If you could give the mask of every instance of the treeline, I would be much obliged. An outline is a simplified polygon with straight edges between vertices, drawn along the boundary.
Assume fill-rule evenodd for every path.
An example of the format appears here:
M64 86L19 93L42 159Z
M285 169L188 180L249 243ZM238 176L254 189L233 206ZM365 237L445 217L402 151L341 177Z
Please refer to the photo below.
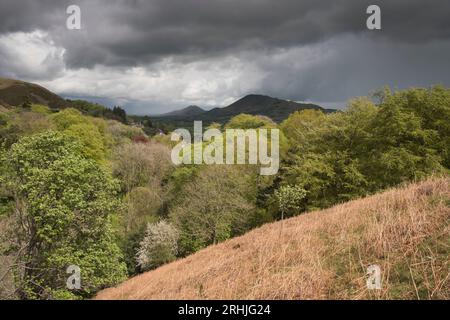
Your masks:
M297 111L279 125L264 116L239 115L230 120L223 128L280 128L281 171L275 176L261 176L254 165L172 165L170 158L172 143L167 135L148 137L142 129L124 125L120 122L87 116L74 108L53 113L43 106L33 106L28 110L20 109L0 114L1 163L0 198L0 229L8 230L2 240L4 261L9 261L15 283L11 294L23 298L88 298L97 291L142 271L149 270L210 245L241 234L264 223L367 195L404 182L423 178L432 174L447 174L450 167L450 90L440 87L392 92L386 89L375 97L353 99L344 111L327 114L314 110ZM67 265L80 265L83 278L82 288L74 291L66 289Z
M134 125L140 127L147 135L152 136L163 133L166 134L180 127L192 127L192 122L165 121L157 118L152 118L148 116L128 115L122 107L116 106L109 108L97 103L93 103L83 100L67 100L69 108L73 108L79 110L85 115L118 121L124 124ZM31 102L27 102L22 106L27 106L31 108Z
M147 116L128 115L122 107L116 106L109 108L103 105L97 103L93 103L83 100L74 100L66 99L67 103L64 108L70 108L78 110L83 114L89 116L101 118L108 120L115 120L125 124L136 126L142 128L143 132L148 135L151 136L163 133L167 133L172 131L179 127L176 122L172 122L160 121ZM31 110L32 108L36 108L37 105L32 103L30 98L26 97L24 102L20 107L25 110ZM51 112L59 112L61 109L50 109ZM187 124L188 126L192 126L192 123L184 122L183 125Z
M84 114L96 117L101 117L107 119L116 120L122 123L126 124L128 121L127 115L125 110L119 106L115 106L111 109L99 104L92 103L82 100L68 100L71 107L79 110L83 112Z
M82 112L83 114L95 117L100 117L112 120L116 120L125 124L127 123L127 116L126 111L122 108L118 106L114 106L112 109L96 103L92 103L84 100L74 100L66 99L64 108L73 108L78 110ZM23 103L19 106L23 109L28 110L37 105L31 102L31 98L28 96L26 96ZM50 110L57 113L60 109L53 108Z
M450 90L437 86L430 89L412 89L396 92L386 89L376 95L377 103L367 98L360 98L352 100L345 111L326 115L319 112L306 110L292 115L280 126L289 141L290 147L280 174L279 185L295 185L305 190L306 194L301 204L301 210L321 208L369 194L408 181L421 179L431 174L447 172L450 167Z

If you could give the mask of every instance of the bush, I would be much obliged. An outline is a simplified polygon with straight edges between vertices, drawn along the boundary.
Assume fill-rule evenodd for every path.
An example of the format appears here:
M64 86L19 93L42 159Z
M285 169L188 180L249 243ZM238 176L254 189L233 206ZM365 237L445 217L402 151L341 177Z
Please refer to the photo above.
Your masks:
M113 120L105 121L107 125L107 131L111 136L116 145L124 143L129 142L129 140L136 136L142 136L145 134L141 128L125 125L117 121Z
M307 192L302 188L298 186L285 185L287 186L282 186L277 190L275 192L275 196L277 200L279 208L282 214L281 218L283 219L286 215L291 216L296 214L302 207L302 201L306 196Z
M51 116L52 121L54 122L58 130L62 131L68 129L70 126L78 124L82 124L86 122L85 118L80 111L77 110L72 108L68 108L63 110L62 110L52 115Z
M104 162L106 158L106 148L103 137L96 126L87 122L82 124L76 124L72 125L64 131L65 134L78 140L83 146L83 152L85 156L96 161L100 163Z
M137 256L137 262L139 267L143 270L147 270L155 268L161 265L175 260L178 251L177 247L178 235L179 235L177 229L170 224L164 221L153 224L148 224L145 236L141 243Z
M44 105L37 104L33 104L31 107L31 111L35 113L38 113L46 115L51 114L51 110L48 106Z

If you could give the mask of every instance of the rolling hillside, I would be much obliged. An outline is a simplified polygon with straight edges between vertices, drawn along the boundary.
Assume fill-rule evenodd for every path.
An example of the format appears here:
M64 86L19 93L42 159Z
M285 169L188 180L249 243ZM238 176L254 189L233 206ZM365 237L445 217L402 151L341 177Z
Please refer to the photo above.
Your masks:
M63 98L38 85L32 83L16 80L0 78L0 105L7 106L20 106L27 100L32 103L47 105L52 108L61 108L69 104Z
M368 299L372 298L395 299L450 299L450 178L443 178L410 185L320 211L307 213L284 221L265 225L245 235L202 250L188 257L133 278L118 286L100 292L96 299L326 299ZM366 272L368 265L380 265L382 278L382 290L368 290L366 286Z

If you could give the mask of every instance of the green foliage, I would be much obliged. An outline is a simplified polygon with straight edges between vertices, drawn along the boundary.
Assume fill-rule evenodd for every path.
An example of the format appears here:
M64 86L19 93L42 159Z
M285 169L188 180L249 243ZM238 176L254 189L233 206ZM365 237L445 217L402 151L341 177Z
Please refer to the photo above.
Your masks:
M97 117L119 121L123 123L127 123L127 116L125 111L120 107L116 106L112 109L107 108L99 104L91 103L87 101L81 100L72 100L74 101L69 101L71 106L76 109L90 116Z
M219 123L217 122L213 122L207 126L207 129L219 129L219 131L222 127L223 126Z
M401 182L416 179L421 179L435 171L440 171L442 158L438 156L438 151L435 147L437 143L439 134L435 129L431 129L424 125L423 118L412 109L408 107L408 102L403 94L396 94L394 95L386 94L380 107L376 117L373 121L371 130L373 135L370 144L375 147L368 161L371 166L370 172L372 177L371 182L375 189L393 186Z
M153 188L143 187L137 187L133 189L126 195L125 200L126 208L123 214L123 218L122 224L125 233L130 233L134 234L142 226L150 222L155 222L158 218L158 212L162 204L162 191L156 184Z
M74 138L80 142L83 147L82 151L88 158L93 159L104 166L107 156L107 148L110 138L107 132L107 128L106 123L102 120L85 116L78 110L72 108L68 108L50 116L57 129L69 136Z
M282 220L286 214L291 215L295 215L302 207L302 201L306 196L307 192L302 188L298 186L285 185L287 186L282 186L277 190L275 192L275 196L277 200L279 208L282 214Z
M181 192L184 185L190 181L194 180L196 175L198 171L198 166L182 166L175 168L170 177L170 181L171 181L173 187L173 191L171 192L177 193Z
M91 103L87 101L81 100L74 100L70 101L70 103L73 107L74 108L86 114L88 114L94 116L101 116L104 111L106 108L103 106L99 104Z
M0 114L0 127L2 127L6 126L7 122L8 122L8 118L7 114L1 113Z
M55 124L58 130L63 131L67 129L71 126L85 123L86 119L82 114L81 112L75 109L71 108L67 108L62 110L57 113L53 114L51 117L52 120Z
M19 258L24 268L17 271L20 280L18 284L22 298L51 298L71 295L65 290L65 283L67 278L66 269L69 265L79 265L82 273L82 289L71 293L76 296L86 297L103 287L112 285L124 279L125 269L120 251L115 244L110 224L110 216L116 209L118 204L116 197L117 184L93 161L84 156L81 145L75 140L63 134L49 131L45 133L23 138L13 146L10 153L6 159L8 168L7 173L8 187L14 195L16 204L15 212L14 245L20 254Z
M143 136L144 134L143 130L140 128L122 124L122 123L112 120L108 120L106 123L106 127L107 135L111 136L113 145L120 145L130 141L134 137L139 136Z
M44 105L36 104L32 104L31 107L31 111L35 113L38 113L46 115L51 114L51 111L49 107Z
M79 124L74 124L68 127L64 132L67 136L73 137L78 140L83 146L83 152L85 155L87 157L101 163L106 157L106 148L105 144L104 137L100 132L97 126L90 123L77 123Z
M290 143L289 152L284 159L282 179L286 184L298 185L307 191L306 208L312 209L325 207L394 186L400 183L423 178L431 174L444 171L448 166L448 156L450 133L448 125L450 121L450 91L439 87L428 89L411 89L394 93L386 90L380 94L381 102L377 105L367 98L360 98L351 101L346 111L326 115L316 110L306 110L292 114L281 126Z
M241 114L231 118L229 122L225 124L224 129L241 129L245 130L250 129L256 129L258 136L260 132L258 129L268 129L268 150L271 150L270 129L278 129L278 125L269 118L265 116L257 116L246 114ZM289 147L288 142L283 132L280 129L279 136L279 148L280 156L284 157ZM224 146L226 142L224 138ZM248 152L248 145L246 149Z
M52 129L54 125L45 114L37 113L29 111L15 110L14 111L4 115L1 117L3 121L0 120L1 123L3 123L0 127L0 143L4 143L7 148L19 140L21 136L26 136L46 131Z
M234 129L247 129L268 128L275 128L276 124L269 118L264 116L256 116L245 114L241 114L232 118L225 126L225 128Z
M254 173L244 167L234 166L209 166L202 169L194 180L186 184L170 211L169 216L173 223L180 232L179 246L181 255L185 255L196 251L210 244L216 243L247 231L251 227L251 221L255 220L254 215L258 213L255 207L257 187L254 183Z
M124 261L127 267L128 275L133 276L141 271L139 267L136 262L136 255L140 247L140 244L145 235L146 226L145 224L140 226L140 227L137 231L128 233L121 236L119 243L122 252L124 257Z
M129 117L129 122L139 125L145 133L150 136L157 136L161 134L166 134L173 131L177 128L190 128L194 125L192 121L184 120L176 121L170 120L165 121L163 118L151 118L148 116L141 116L133 115Z
M115 119L123 123L126 123L127 121L127 116L125 110L118 106L114 106L112 110L112 114Z
M118 228L121 237L120 241L120 245L123 250L129 273L134 274L137 270L135 257L136 251L143 236L143 230L147 222L154 222L158 220L161 211L168 194L163 186L163 181L170 171L172 167L170 159L170 151L167 146L157 143L133 143L127 142L114 150L114 156L113 171L114 175L120 179L124 196L124 206Z

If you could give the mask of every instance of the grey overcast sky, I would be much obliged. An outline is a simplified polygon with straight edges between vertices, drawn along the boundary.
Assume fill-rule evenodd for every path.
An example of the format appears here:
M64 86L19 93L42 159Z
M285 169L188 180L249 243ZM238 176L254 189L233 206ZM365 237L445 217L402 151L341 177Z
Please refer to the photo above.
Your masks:
M48 0L0 0L0 76L36 82L63 96L74 98L80 97L109 105L116 104L123 105L130 113L151 114L169 111L193 104L205 107L224 106L249 93L258 93L299 101L313 101L329 107L343 106L349 98L366 94L385 85L400 89L412 86L450 85L450 0L381 0L377 1L355 0L89 0L52 1ZM366 9L371 3L381 7L382 30L369 31L366 27ZM67 30L66 25L66 7L76 3L81 9L82 30Z

